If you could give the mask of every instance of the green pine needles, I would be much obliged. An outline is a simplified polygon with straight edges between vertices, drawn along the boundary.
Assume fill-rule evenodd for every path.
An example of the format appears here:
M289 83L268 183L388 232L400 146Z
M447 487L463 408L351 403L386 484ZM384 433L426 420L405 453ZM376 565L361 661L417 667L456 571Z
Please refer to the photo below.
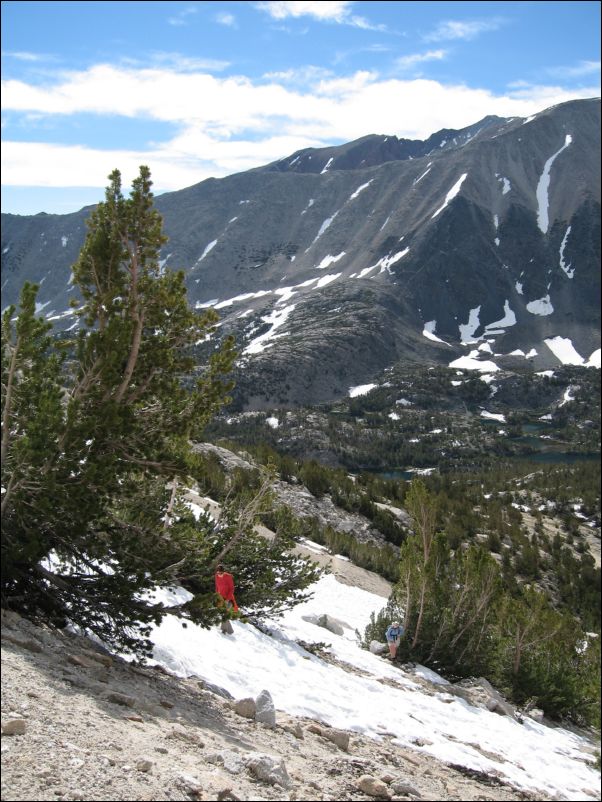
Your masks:
M87 238L72 272L82 300L74 311L79 319L79 334L70 340L50 336L50 325L35 316L36 286L24 285L19 309L8 308L2 322L2 605L62 626L68 621L89 630L112 645L142 655L149 652L149 623L158 623L167 610L148 594L154 587L186 581L196 595L191 604L173 611L208 626L218 618L213 590L213 573L218 553L235 534L248 551L247 585L260 587L250 600L256 606L281 606L315 578L315 572L270 547L253 542L251 520L237 530L234 512L220 530L206 517L196 521L183 504L187 481L203 470L190 445L211 418L227 402L232 383L228 377L237 355L232 337L218 342L207 364L200 368L193 358L193 345L216 336L217 315L213 310L195 311L188 304L183 272L162 271L158 256L165 240L161 217L154 207L149 168L141 167L128 198L122 194L120 172L112 172L105 199L89 216ZM278 573L277 593L266 577L266 570Z

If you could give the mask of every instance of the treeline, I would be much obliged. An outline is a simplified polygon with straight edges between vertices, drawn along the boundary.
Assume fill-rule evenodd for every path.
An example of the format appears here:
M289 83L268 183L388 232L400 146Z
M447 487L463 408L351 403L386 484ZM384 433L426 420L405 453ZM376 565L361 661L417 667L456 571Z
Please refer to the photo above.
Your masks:
M547 588L556 607L578 617L584 627L599 631L601 620L601 590L600 569L596 565L584 535L582 514L594 527L589 531L600 533L600 464L577 464L539 467L517 477L515 465L473 475L461 474L431 475L423 480L435 503L437 531L444 531L450 549L454 550L472 543L481 545L492 555L500 567L506 587L516 589L530 582Z
M388 543L402 542L407 533L401 525L396 523L391 514L378 508L373 500L383 497L383 491L387 488L391 490L391 495L400 494L402 489L399 483L384 481L367 474L361 476L355 484L344 472L329 469L314 462L298 464L287 457L282 457L264 445L252 454L282 480L294 483L303 481L311 492L318 497L327 493L337 498L337 505L343 507L343 495L347 494L347 504L344 508L354 512L368 513L371 521L389 542L379 545L373 542L361 542L351 533L339 531L322 523L315 517L302 517L294 514L290 508L277 502L273 494L258 515L260 522L279 535L297 541L306 539L324 546L333 554L343 555L359 566L378 573L393 582L398 576L398 551ZM215 500L224 503L230 498L252 497L261 484L262 474L259 469L226 471L215 454L207 454L199 463L195 476L200 490ZM231 444L220 443L225 447L236 448Z
M497 469L475 473L433 474L422 480L435 501L437 531L444 532L449 548L455 550L472 543L482 545L498 563L507 587L517 588L527 583L535 583L548 589L557 608L577 615L585 628L598 629L601 621L600 569L596 566L583 533L583 514L600 529L600 466L595 463L551 466L525 466L518 477L516 464L501 464ZM411 531L407 519L402 523L385 505L403 508L409 484L406 480L385 479L366 472L352 477L344 470L323 465L314 460L295 460L262 443L245 449L260 463L272 466L282 481L304 484L317 498L327 494L338 507L365 516L390 545L401 546ZM349 557L360 566L377 571L391 581L397 580L398 568L395 553L368 543L358 543L352 534L336 532L306 518L298 534ZM213 465L214 479L206 484L206 492L219 499L229 484L215 457L206 464ZM246 476L238 469L229 480L236 487L253 482L253 472ZM241 449L234 442L219 441L232 450Z
M302 483L317 499L327 494L336 506L346 511L363 515L383 536L387 542L399 546L407 535L407 529L395 516L391 511L377 505L384 501L400 506L403 501L406 483L382 478L364 471L357 476L350 476L347 471L339 468L331 468L320 463L316 460L295 460L287 455L281 455L274 449L264 443L257 445L249 445L244 450L261 464L272 466L281 480L290 483ZM240 446L229 441L219 440L220 445L234 451L240 450Z
M262 522L276 533L292 537L296 542L308 540L326 547L331 554L347 557L356 565L379 574L393 583L398 579L398 553L391 545L385 544L381 546L371 542L361 542L352 534L335 530L333 527L321 524L316 518L296 517L288 507L282 506L262 516Z
M414 481L405 500L411 513L415 532L402 546L399 565L399 578L386 608L373 617L364 634L365 646L373 639L383 640L386 627L395 617L403 621L406 633L398 653L400 659L424 663L452 679L478 675L485 676L518 705L538 705L549 717L568 718L579 723L600 725L600 631L588 633L572 613L556 609L547 593L533 585L510 582L487 549L473 542L453 550L445 533L437 529L437 500L422 482Z

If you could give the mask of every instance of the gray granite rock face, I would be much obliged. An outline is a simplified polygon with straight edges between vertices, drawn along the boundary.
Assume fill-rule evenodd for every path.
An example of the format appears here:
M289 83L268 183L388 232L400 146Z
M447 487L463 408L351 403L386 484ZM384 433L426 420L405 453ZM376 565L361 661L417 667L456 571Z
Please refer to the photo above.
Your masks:
M600 100L576 100L545 110L530 120L489 117L461 131L443 130L420 142L372 135L342 146L298 153L266 167L199 184L155 199L170 239L161 253L164 268L184 269L191 304L216 308L223 320L220 332L234 332L244 361L237 379L237 396L243 409L257 409L270 404L305 405L347 396L350 387L365 384L382 369L398 361L422 364L447 364L468 352L463 342L493 340L492 352L505 355L521 349L537 370L557 366L559 359L545 341L558 336L570 340L585 362L600 344ZM76 294L70 272L84 239L88 209L69 215L2 216L3 304L15 303L25 280L40 283L39 311L61 331L75 324L68 303ZM556 153L546 193L540 188L547 161ZM199 345L199 361L208 356Z

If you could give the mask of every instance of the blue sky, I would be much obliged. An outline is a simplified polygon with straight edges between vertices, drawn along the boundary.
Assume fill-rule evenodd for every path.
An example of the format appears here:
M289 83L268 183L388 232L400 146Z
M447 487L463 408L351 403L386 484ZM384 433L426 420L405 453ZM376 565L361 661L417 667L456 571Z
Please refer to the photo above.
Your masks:
M141 164L150 165L157 193L183 188L209 177L219 177L278 160L299 149L346 142L372 132L421 139L444 127L458 128L474 123L488 114L527 116L562 101L600 95L600 4L596 2L336 2L82 2L20 1L2 2L2 211L21 214L70 212L101 199L108 173L117 166L128 184Z

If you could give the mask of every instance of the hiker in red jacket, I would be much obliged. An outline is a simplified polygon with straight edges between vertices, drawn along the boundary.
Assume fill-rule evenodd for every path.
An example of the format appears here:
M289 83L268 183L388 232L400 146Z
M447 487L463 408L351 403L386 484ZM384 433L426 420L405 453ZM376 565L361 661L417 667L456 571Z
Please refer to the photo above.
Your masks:
M234 583L233 576L229 573L224 571L224 564L219 564L216 569L215 580L215 591L221 598L228 609L233 609L236 613L238 609L234 594ZM233 632L232 626L227 618L223 618L221 625L222 632L230 634Z

